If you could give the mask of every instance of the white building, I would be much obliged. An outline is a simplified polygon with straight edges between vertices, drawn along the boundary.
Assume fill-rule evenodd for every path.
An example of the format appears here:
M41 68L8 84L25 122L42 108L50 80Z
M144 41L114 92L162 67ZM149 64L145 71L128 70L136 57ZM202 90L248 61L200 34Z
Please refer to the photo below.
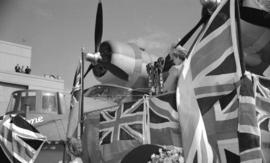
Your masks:
M12 43L0 40L0 115L3 115L5 111L8 104L11 93L16 90L27 89L35 89L46 90L51 91L64 92L64 80L52 78L48 76L38 76L30 74L27 74L23 72L15 72L15 67L17 64L24 67L29 66L31 69L31 64L32 48L28 46Z

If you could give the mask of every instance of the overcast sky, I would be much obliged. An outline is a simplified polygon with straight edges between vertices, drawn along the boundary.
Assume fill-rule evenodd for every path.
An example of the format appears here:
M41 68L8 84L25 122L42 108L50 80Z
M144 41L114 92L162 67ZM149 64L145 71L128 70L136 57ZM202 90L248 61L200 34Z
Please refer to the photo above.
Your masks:
M60 75L65 81L65 88L71 90L73 77L80 55L80 51L81 47L85 47L92 51L94 50L94 32L96 11L98 0L0 0L0 40L31 46L32 48L32 59L31 64L32 70L32 74L41 76L44 74L51 74ZM200 11L201 5L199 0L103 0L103 40L115 40L125 42L134 42L138 44L149 52L161 56L165 56L167 50L171 43L184 36L198 21L200 17ZM98 82L90 75L87 79L87 85L89 86Z

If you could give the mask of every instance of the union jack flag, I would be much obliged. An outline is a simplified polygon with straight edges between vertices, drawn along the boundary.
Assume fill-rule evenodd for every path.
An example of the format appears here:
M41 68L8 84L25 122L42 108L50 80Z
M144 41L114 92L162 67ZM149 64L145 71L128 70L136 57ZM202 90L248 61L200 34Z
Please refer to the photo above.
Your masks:
M240 158L239 157L239 143L237 135L238 117L239 100L238 99L238 89L240 88L235 88L232 92L219 98L209 111L203 115L208 137L212 147L216 153L220 162L224 163L235 162L239 162Z
M130 140L134 139L143 142L144 138L144 104L143 99L141 99L136 102L132 102L124 103L119 106L118 106L108 109L101 111L100 116L99 135L100 141L100 145L109 144L115 141L126 140Z
M68 125L67 130L67 137L70 138L73 136L79 122L78 117L79 119L79 101L81 97L80 98L81 84L81 80L82 76L81 71L81 59L77 67L74 77L73 83L73 87L71 93L70 109Z
M146 115L144 107L144 99L141 99L135 102L129 102L121 104L118 106L113 107L100 111L99 118L98 132L99 132L98 136L99 140L99 149L101 152L101 158L106 162L119 162L123 157L126 154L131 150L136 147L147 142L149 137L145 134L149 134L145 130Z
M172 145L180 147L181 145L181 132L178 113L176 105L176 94L174 91L173 93L163 94L159 96L149 98L146 102L147 102L147 106L149 114L149 129L148 133L150 133L150 138L151 144L170 145Z
M22 163L33 163L37 157L43 145L46 140L46 137L42 135L30 124L21 117L17 115L18 116L11 115L7 115L2 122L1 126L0 127L0 142L1 154L5 153L3 154L7 157L5 159L3 155L1 155L1 162L5 160L10 162L13 163L21 162Z
M85 133L89 136L86 141L91 143L91 158L93 155L95 161L102 160L105 162L118 162L131 150L143 144L149 144L172 145L181 146L181 138L178 114L176 110L176 93L169 93L155 97L145 97L136 101L128 102L112 107L97 111L99 113L89 113L87 117ZM98 156L97 156L99 152L101 154ZM98 134L95 134L96 130ZM97 115L99 115L98 120ZM99 142L95 141L99 140Z
M82 76L81 71L81 65L82 67L81 59L77 67L74 77L73 81L73 85L71 93L72 97L72 100L76 100L73 102L78 102L79 94L79 93L81 89L81 80Z
M236 22L236 17L237 1L233 0L224 0L221 3L212 15L209 21L206 25L205 29L192 50L189 57L185 62L183 71L179 78L177 92L177 102L179 109L179 114L182 133L182 139L185 158L186 162L191 162L195 161L204 163L208 162L212 162L218 158L217 151L212 149L218 149L214 142L208 139L210 125L205 128L205 117L212 115L210 113L214 114L213 109L213 105L221 98L233 92L239 83L241 75L241 68L239 54L241 54L239 47L238 30ZM231 116L234 117L234 111L225 110L231 112ZM216 128L213 124L211 128ZM215 133L211 133L214 137Z

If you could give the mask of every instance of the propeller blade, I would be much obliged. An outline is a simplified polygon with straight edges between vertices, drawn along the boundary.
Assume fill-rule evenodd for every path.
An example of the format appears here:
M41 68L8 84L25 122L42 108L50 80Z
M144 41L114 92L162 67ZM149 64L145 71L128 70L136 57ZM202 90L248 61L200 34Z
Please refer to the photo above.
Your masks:
M129 75L127 73L117 66L113 65L115 64L108 63L104 63L106 64L102 64L103 66L113 74L123 80L128 81L128 77Z
M95 32L95 51L96 53L99 49L100 44L101 42L103 31L103 17L102 4L101 0L99 0L97 11L96 17Z
M84 75L83 77L84 79L93 67L94 67L93 64L89 63L91 64L89 65L87 70Z

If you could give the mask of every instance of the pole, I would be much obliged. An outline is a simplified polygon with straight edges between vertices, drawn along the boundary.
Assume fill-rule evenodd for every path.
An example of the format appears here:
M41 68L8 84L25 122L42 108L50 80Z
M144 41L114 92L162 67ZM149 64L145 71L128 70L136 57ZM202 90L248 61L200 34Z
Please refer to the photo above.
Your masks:
M240 63L242 76L244 76L245 72L245 67L246 67L244 59L243 47L242 46L241 32L240 19L240 10L239 3L241 3L237 0L233 1L235 2L235 10L236 14L235 12L236 27L237 43L238 44L237 47L238 45L239 55Z
M84 72L84 66L85 56L84 49L82 49L81 52L81 80L80 78L81 82L80 98L80 137L82 136L83 132L84 115L84 76L83 78Z

